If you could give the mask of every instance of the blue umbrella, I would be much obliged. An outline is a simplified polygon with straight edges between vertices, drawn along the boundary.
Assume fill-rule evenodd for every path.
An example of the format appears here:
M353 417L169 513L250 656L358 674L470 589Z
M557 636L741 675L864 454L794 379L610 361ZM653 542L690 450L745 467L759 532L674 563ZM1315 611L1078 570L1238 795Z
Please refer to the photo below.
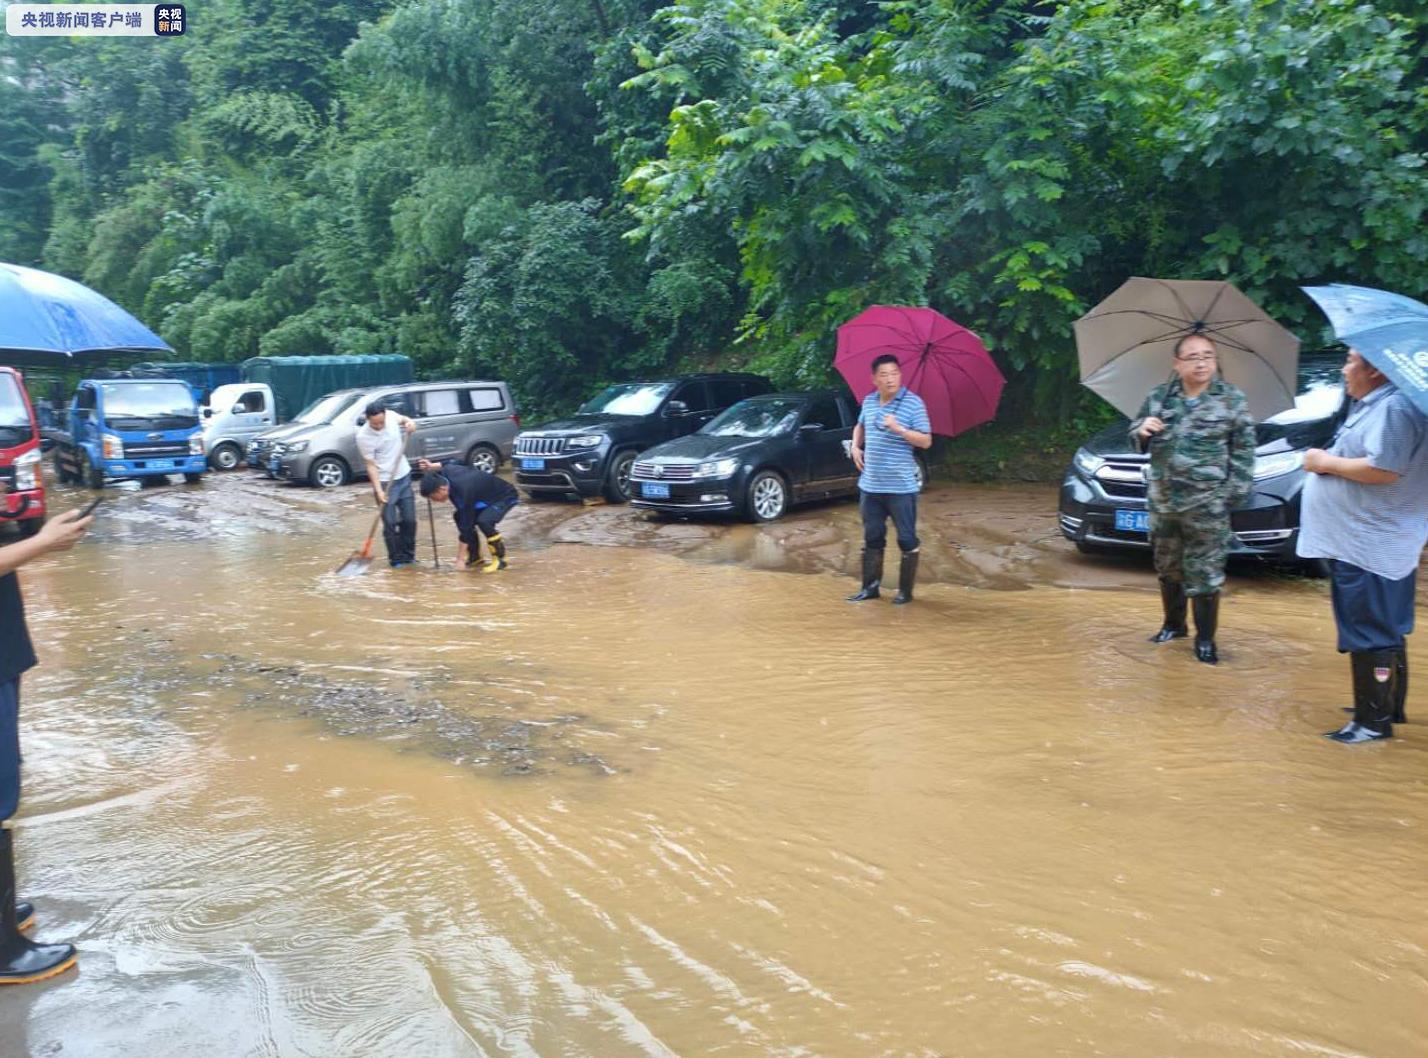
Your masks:
M1336 338L1353 349L1380 371L1423 412L1428 416L1428 306L1406 296L1370 288L1341 284L1302 288L1320 307L1332 324Z
M8 361L19 360L35 361L119 353L173 352L163 340L115 303L83 285L52 273L0 262L0 356Z

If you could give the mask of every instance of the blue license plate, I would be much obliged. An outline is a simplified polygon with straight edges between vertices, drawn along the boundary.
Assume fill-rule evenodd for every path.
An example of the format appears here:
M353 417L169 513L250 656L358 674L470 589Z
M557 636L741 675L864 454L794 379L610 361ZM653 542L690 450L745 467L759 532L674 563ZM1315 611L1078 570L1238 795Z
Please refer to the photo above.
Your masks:
M522 470L544 470L547 462L543 459L523 458L520 462Z
M668 499L670 496L670 485L662 483L644 483L642 486L642 493L645 498L656 499Z
M1115 514L1115 530L1144 533L1148 533L1148 510L1116 509Z

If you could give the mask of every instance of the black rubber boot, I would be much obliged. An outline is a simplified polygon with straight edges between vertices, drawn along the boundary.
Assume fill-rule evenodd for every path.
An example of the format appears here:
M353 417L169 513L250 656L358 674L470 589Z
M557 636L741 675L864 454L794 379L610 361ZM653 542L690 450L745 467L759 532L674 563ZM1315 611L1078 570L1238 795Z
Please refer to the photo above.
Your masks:
M16 906L12 834L8 828L0 828L0 985L29 983L42 980L62 972L75 964L77 957L75 948L67 944L42 945L33 943L20 932Z
M1394 706L1392 718L1392 723L1397 724L1407 723L1405 710L1408 685L1408 666L1406 648L1398 648L1394 651L1396 659L1396 676ZM1353 706L1342 707L1342 711L1351 715L1357 712Z
M1355 705L1354 716L1350 723L1337 731L1326 733L1326 737L1345 744L1355 744L1392 738L1392 720L1395 704L1397 678L1396 651L1352 652L1351 659Z
M884 558L884 549L865 548L862 557L862 586L860 591L848 597L847 601L858 602L879 598Z
M1395 652L1396 662L1395 690L1392 723L1399 724L1406 723L1406 699L1408 687L1408 666L1406 646L1398 648Z
M1186 622L1187 612L1187 599L1183 582L1159 578L1164 618L1161 629L1149 638L1149 642L1160 643L1188 636L1188 630Z
M920 551L902 552L900 564L898 592L893 600L893 604L902 605L913 601L913 590L917 574L920 555Z
M1195 644L1195 652L1197 660L1211 665L1219 663L1215 642L1218 618L1219 592L1210 594L1192 597L1192 605L1196 629Z
M17 928L22 931L27 931L35 925L35 913L33 905L29 902L16 902L16 916Z

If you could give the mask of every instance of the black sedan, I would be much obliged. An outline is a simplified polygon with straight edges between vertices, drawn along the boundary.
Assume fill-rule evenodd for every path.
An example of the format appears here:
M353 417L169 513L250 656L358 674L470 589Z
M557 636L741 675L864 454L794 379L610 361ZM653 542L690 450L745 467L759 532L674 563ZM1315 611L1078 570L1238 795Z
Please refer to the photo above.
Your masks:
M1294 561L1299 523L1300 494L1303 486L1302 451L1326 446L1349 410L1339 371L1343 358L1320 355L1300 359L1299 392L1295 407L1258 424L1253 490L1247 503L1231 513L1232 554L1252 555L1276 561ZM1059 514L1061 533L1085 552L1149 550L1144 473L1148 456L1135 452L1128 438L1128 422L1123 419L1092 437L1075 453L1060 490Z
M737 513L757 523L778 519L792 503L855 494L858 475L847 449L859 413L850 396L836 391L770 394L738 402L694 434L661 444L638 455L629 478L632 506L668 513Z

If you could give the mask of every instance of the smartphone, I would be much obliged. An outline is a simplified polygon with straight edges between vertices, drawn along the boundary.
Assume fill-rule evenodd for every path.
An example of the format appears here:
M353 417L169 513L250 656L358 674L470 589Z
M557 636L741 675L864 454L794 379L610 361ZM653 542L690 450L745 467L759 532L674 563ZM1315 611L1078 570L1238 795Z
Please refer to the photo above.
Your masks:
M79 513L79 518L83 518L88 516L93 513L98 506L109 497L100 495L83 508Z

